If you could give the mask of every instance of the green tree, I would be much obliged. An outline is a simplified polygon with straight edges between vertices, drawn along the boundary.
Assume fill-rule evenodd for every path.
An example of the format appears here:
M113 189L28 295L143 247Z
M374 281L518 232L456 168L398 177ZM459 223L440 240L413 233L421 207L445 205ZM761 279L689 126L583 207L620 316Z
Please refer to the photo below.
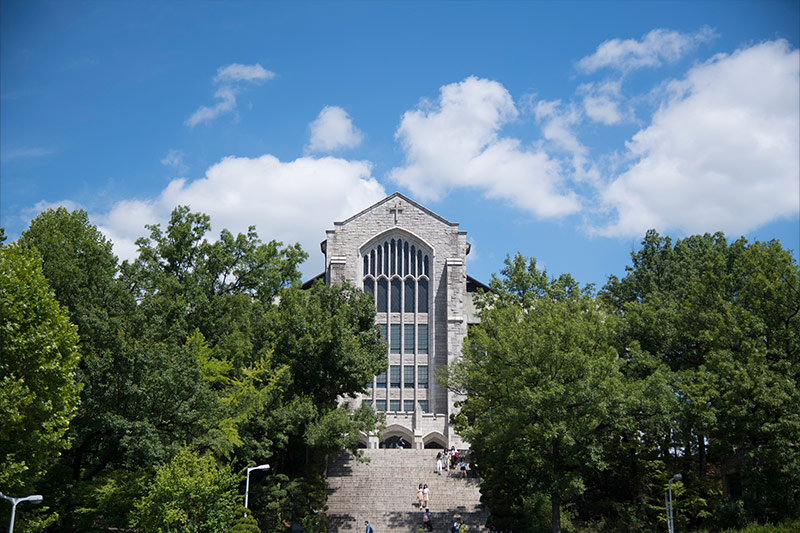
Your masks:
M484 498L491 511L491 526L503 530L530 530L530 517L518 511L525 508L523 498L537 492L549 495L551 506L551 530L561 532L561 509L563 505L585 491L585 472L606 468L603 444L616 426L626 423L624 405L627 390L615 344L617 320L614 315L606 312L568 276L552 280L536 268L535 261L518 257L506 259L505 280L492 279L492 287L497 291L485 299L480 322L469 331L462 361L450 367L444 383L467 396L455 420L457 428L472 447L472 458L485 482ZM492 494L491 487L506 487L500 494Z
M738 518L777 519L796 515L800 498L800 452L795 444L800 441L800 394L797 387L800 374L800 271L791 256L777 241L748 243L744 238L729 244L722 234L694 236L675 242L652 231L647 234L624 279L612 277L600 296L625 315L625 339L639 342L643 349L664 361L672 370L671 381L680 404L676 430L661 437L662 455L674 471L682 471L686 488L683 511L696 526L705 521L722 526L737 502L744 504Z
M212 456L199 454L188 448L180 451L172 460L157 471L155 477L146 494L136 505L132 521L135 527L140 527L149 532L213 533L226 530L232 521L238 498L236 491L238 485L237 478L229 467L220 464Z
M77 332L58 303L41 270L41 260L35 252L28 252L13 244L9 246L0 245L0 414L0 485L4 490L13 492L29 488L43 475L52 459L68 445L65 433L78 405L80 387L75 378L79 358Z

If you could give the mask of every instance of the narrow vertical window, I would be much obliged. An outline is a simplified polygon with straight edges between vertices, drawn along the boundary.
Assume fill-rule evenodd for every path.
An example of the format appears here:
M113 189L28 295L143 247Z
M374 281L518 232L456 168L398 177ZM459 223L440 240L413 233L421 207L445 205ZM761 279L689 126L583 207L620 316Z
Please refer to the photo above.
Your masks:
M418 313L428 313L428 280L424 279L420 279L418 283ZM380 294L379 299L380 301Z
M418 387L421 389L428 389L428 365L420 365L417 367L418 373Z
M388 275L389 273L389 253L388 242L384 242L383 247L383 253L384 263L383 272Z
M412 276L416 276L417 271L416 266L416 257L415 246L412 245L410 249L411 274Z
M428 401L426 400L421 400L418 402L423 413L429 413L428 405Z
M391 324L390 328L390 353L400 353L401 343L400 334L401 330L399 324Z
M374 295L374 280L371 278L367 278L365 279L364 280L364 292L367 293Z
M428 324L418 324L418 330L417 341L418 353L423 354L428 354Z
M401 382L400 365L390 365L390 388L400 388Z
M386 401L385 399L383 400L376 400L375 403L375 409L378 411L386 411Z
M393 412L399 412L400 410L401 402L398 398L398 400L390 400L390 411Z
M424 270L424 274L425 276L429 276L429 264L428 257L429 256L425 255L423 260Z
M403 255L404 265L402 275L405 276L409 274L409 245L407 241L403 243Z
M414 313L415 295L415 288L416 284L414 279L409 277L405 281L405 289L404 308L404 312L409 313Z
M385 324L379 324L381 337L384 343L388 343L387 336L387 325Z
M375 250L373 249L370 253L370 273L372 276L376 276L375 269Z
M394 239L392 239L390 245L390 274L393 275L396 273L396 243Z
M388 280L385 278L381 278L378 280L377 303L377 312L386 313L388 309Z
M414 410L414 401L412 400L404 400L403 405L404 403L403 408L404 412L413 412Z
M421 250L418 250L417 255L417 275L422 275L423 271L422 270L422 254Z
M375 275L381 275L383 272L382 268L383 264L382 257L382 248L378 246L377 251L377 263L378 265L377 270L377 274Z
M414 388L414 365L404 365L403 370L403 378L404 388L410 389Z
M364 276L368 275L369 269L369 258L367 254L366 253L363 257L363 274Z
M385 389L387 385L387 374L385 371L380 374L377 375L376 380L376 387L379 388L383 388Z
M413 354L415 346L415 329L414 324L404 324L404 353L409 354Z
M391 312L395 312L397 313L401 312L402 306L402 301L401 288L402 284L400 278L394 278L391 282Z

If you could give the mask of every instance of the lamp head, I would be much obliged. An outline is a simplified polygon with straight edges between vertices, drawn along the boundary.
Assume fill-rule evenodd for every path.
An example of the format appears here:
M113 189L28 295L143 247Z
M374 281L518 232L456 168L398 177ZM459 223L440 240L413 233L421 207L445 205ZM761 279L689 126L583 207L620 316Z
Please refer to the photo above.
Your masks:
M27 496L26 501L37 504L41 504L43 500L43 496L38 494L35 495Z
M680 480L682 479L682 475L679 473L677 474L675 474L672 479L675 480Z
M248 472L256 470L267 470L271 467L267 464L263 464L265 465L254 466L256 467L250 467L246 470L248 470Z

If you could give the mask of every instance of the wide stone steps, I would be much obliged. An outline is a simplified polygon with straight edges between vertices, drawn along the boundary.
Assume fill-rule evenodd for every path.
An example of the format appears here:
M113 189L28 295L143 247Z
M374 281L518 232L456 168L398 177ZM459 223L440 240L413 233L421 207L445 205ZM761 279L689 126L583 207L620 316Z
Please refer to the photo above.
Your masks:
M479 482L476 478L460 479L458 470L440 475L435 474L435 457L439 450L385 449L362 450L370 462L360 462L347 453L341 455L328 467L328 513L331 523L330 532L363 531L365 520L369 520L376 532L393 531L416 532L422 518L422 510L417 506L416 491L419 483L427 483L430 490L430 510L435 531L448 531L456 515L461 515L470 532L485 531L484 525L487 514L480 502Z

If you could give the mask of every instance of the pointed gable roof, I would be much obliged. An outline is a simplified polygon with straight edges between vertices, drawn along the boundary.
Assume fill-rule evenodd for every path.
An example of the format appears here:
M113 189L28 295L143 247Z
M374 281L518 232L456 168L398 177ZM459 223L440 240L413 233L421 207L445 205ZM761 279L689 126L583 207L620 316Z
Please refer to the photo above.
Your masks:
M456 222L452 222L448 220L399 192L394 192L394 193L381 200L358 213L341 222L334 222L334 226L341 226L346 224L379 207L396 199L400 199L408 203L443 223L456 228L459 224Z

